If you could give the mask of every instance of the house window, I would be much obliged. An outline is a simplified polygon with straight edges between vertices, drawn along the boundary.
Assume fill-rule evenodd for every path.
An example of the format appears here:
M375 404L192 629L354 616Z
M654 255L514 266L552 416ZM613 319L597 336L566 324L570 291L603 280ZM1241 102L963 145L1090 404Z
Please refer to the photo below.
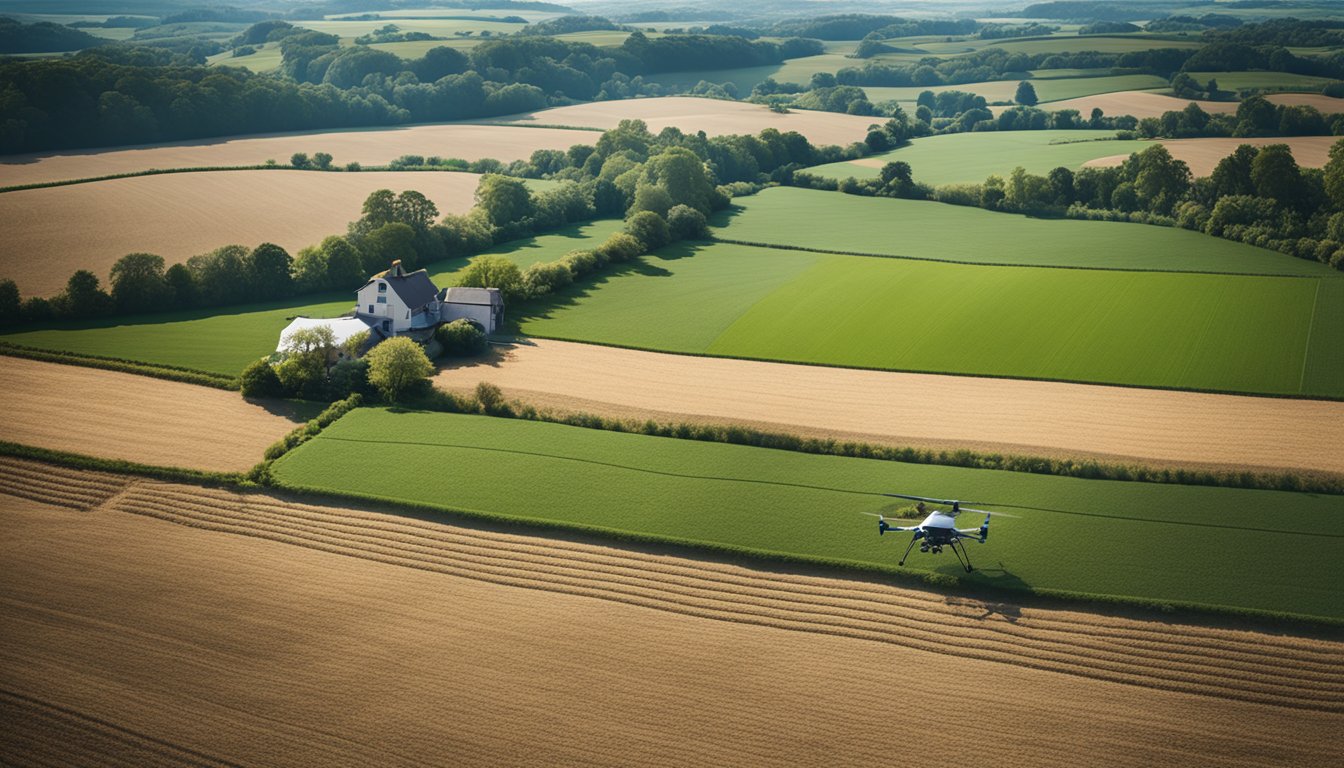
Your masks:
M374 305L369 305L368 309L368 313L370 314L374 313L375 309Z
M378 287L378 292L381 294L386 292L387 288L387 284L379 282Z
M377 303L382 304L386 304L387 300L386 296L380 294L377 298Z

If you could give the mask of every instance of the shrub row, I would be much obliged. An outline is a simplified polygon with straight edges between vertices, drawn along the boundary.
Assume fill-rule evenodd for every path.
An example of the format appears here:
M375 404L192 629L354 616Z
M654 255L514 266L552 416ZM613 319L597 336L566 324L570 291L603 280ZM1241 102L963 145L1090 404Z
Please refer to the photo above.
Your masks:
M270 468L274 461L319 434L324 429L363 403L360 393L353 393L343 400L336 401L307 423L291 431L267 448L263 456L263 460L249 471L246 478L263 486L271 483Z
M117 459L95 457L51 449L42 448L4 441L0 441L0 455L35 460L74 468L147 477L164 480L223 485L238 485L244 483L244 477L238 473L217 472L177 467L148 465Z
M236 378L200 370L173 366L151 364L124 359L80 354L69 352L36 349L0 341L0 355L4 355L48 362L104 369L228 390L238 390L238 382Z

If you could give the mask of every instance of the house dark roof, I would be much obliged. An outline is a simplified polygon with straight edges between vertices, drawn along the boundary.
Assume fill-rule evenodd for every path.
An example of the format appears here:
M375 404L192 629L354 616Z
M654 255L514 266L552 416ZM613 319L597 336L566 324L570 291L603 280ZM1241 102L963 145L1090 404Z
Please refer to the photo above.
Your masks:
M386 280L391 288L412 311L419 309L435 299L438 293L438 289L429 278L426 271L422 270L400 276L387 276L381 279Z
M441 301L448 303L490 306L503 305L502 293L496 288L457 287L445 288L439 295Z

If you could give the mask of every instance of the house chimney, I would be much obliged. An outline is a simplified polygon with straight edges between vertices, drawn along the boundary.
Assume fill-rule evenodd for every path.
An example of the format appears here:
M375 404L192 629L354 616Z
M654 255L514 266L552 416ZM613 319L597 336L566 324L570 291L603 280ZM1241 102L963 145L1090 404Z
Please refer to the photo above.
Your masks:
M392 261L390 269L388 271L388 276L402 276L405 274L401 265L402 263L400 259Z

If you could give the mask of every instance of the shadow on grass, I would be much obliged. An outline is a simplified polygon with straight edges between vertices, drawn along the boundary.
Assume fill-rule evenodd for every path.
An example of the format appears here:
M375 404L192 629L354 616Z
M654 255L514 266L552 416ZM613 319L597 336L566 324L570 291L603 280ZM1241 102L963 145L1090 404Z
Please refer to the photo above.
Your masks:
M196 321L217 317L241 315L292 309L297 310L286 320L304 313L298 310L349 299L352 309L354 305L353 294L346 292L333 292L251 304L232 305L147 314L117 316L82 320L68 320L41 322L3 329L0 333L0 338L15 334L50 330L75 331L132 326L158 325Z

